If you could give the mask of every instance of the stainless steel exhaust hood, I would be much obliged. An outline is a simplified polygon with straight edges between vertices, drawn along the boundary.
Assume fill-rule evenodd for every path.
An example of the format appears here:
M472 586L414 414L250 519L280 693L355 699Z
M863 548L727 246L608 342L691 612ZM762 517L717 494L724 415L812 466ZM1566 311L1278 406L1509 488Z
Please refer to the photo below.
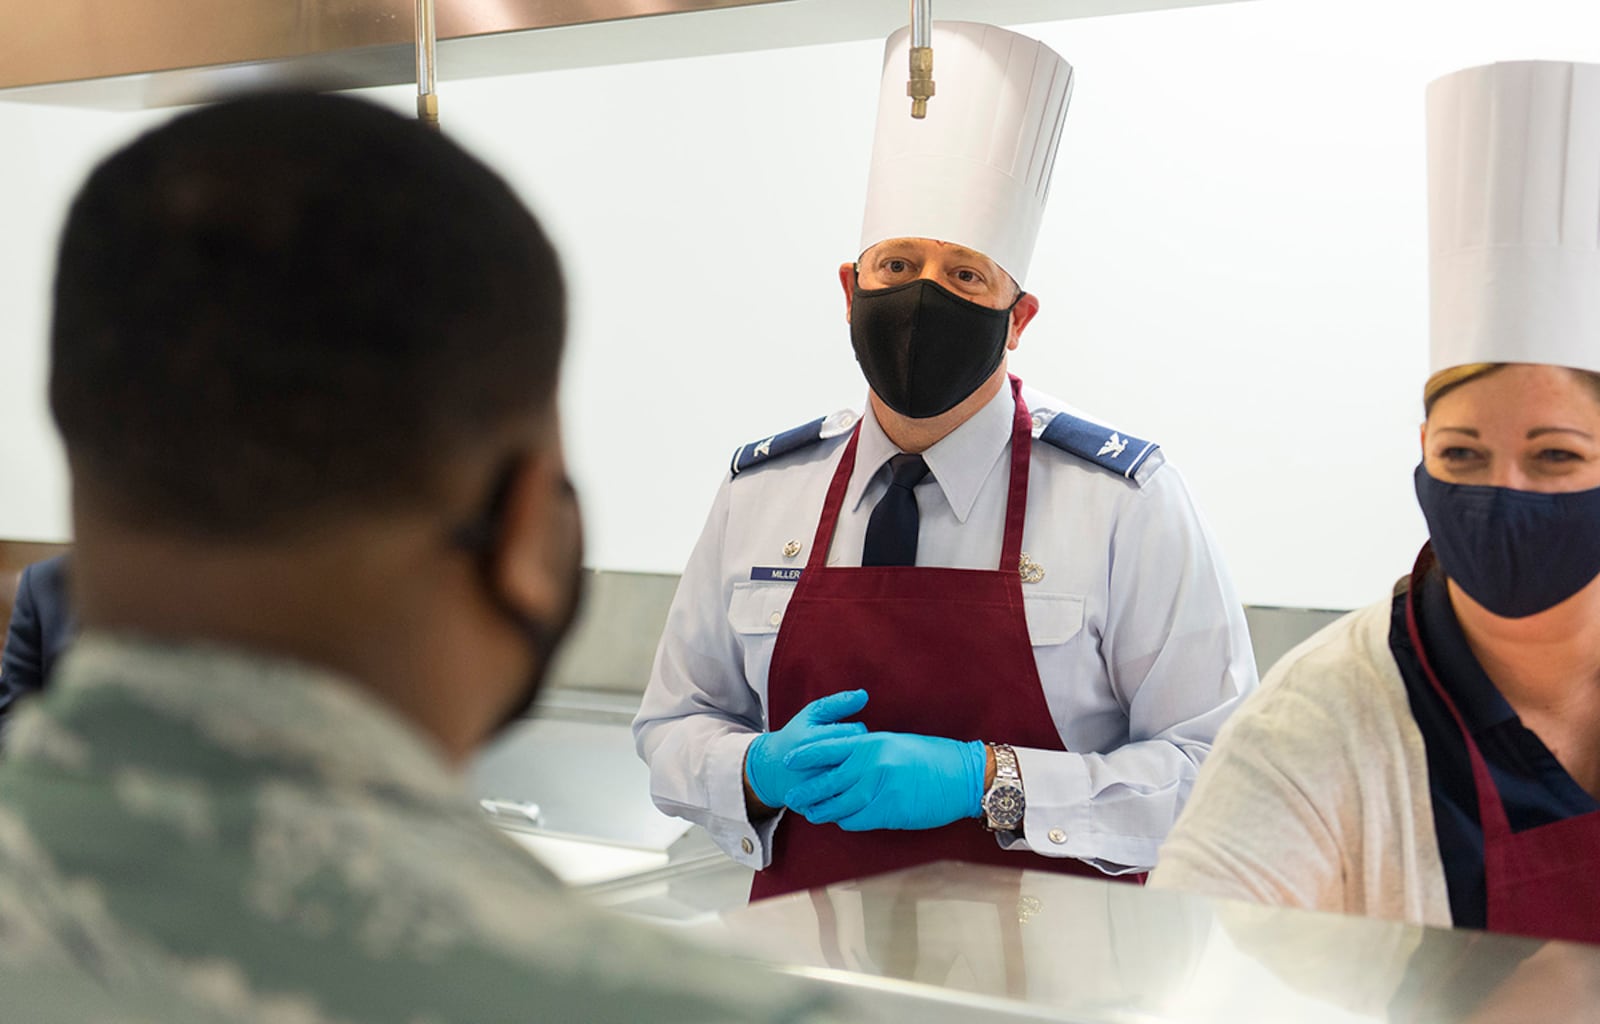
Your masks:
M264 85L309 84L333 89L414 82L414 0L0 0L0 100L124 109L185 104L234 90ZM908 19L906 0L437 0L439 78L464 78L881 37ZM1012 24L1224 2L1235 0L941 0L933 6L936 17Z

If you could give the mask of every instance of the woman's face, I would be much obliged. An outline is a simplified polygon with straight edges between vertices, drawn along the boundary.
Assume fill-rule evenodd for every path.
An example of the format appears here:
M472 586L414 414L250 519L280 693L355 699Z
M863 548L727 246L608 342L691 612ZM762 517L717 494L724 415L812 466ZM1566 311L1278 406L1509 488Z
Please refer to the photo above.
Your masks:
M1600 398L1582 374L1563 368L1536 364L1511 364L1460 386L1436 401L1421 431L1426 471L1436 479L1448 483L1495 486L1534 492L1568 492L1600 487Z

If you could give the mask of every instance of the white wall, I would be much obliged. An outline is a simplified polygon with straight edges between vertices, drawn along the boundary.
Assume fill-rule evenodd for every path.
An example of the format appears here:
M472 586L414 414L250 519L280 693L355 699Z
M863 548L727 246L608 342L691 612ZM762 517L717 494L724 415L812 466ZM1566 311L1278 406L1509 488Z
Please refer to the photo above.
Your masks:
M74 190L96 160L154 118L145 114L118 114L0 103L0 539L64 540L68 532L68 491L61 447L48 418L45 389L48 369L49 294L55 238Z
M1378 598L1408 565L1424 533L1410 491L1426 342L1422 88L1431 77L1476 62L1533 57L1600 60L1600 16L1591 0L1259 0L1252 2L1028 27L1076 64L1079 80L1030 286L1044 303L1012 366L1033 383L1162 443L1196 490L1248 602L1347 608ZM443 67L442 112L448 129L508 174L550 227L567 259L577 312L564 399L571 455L588 508L591 565L672 572L681 567L733 447L864 398L850 352L834 268L854 254L877 78L878 44L851 43L453 83ZM49 253L67 198L95 155L162 116L0 107L0 536L51 539L66 535L63 473L42 400ZM374 96L409 110L406 89L375 90Z

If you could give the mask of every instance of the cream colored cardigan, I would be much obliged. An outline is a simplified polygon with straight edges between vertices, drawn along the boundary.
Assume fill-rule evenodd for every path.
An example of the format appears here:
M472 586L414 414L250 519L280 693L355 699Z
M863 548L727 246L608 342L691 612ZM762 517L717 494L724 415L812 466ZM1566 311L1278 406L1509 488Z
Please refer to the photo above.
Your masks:
M1163 848L1150 884L1215 896L1448 927L1452 919L1434 825L1424 744L1412 715L1403 682L1387 643L1391 603L1386 601L1341 618L1286 655L1220 732L1185 808Z

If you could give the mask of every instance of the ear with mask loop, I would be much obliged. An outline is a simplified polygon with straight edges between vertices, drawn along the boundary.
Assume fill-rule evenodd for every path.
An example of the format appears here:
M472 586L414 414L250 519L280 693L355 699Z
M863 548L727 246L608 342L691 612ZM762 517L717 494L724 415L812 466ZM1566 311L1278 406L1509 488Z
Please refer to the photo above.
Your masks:
M451 546L476 557L480 580L491 601L504 616L522 632L529 644L542 659L548 659L554 646L556 632L529 616L507 599L497 580L496 563L500 551L511 490L525 458L523 452L511 455L493 478L488 500L473 519L454 528L449 534Z

